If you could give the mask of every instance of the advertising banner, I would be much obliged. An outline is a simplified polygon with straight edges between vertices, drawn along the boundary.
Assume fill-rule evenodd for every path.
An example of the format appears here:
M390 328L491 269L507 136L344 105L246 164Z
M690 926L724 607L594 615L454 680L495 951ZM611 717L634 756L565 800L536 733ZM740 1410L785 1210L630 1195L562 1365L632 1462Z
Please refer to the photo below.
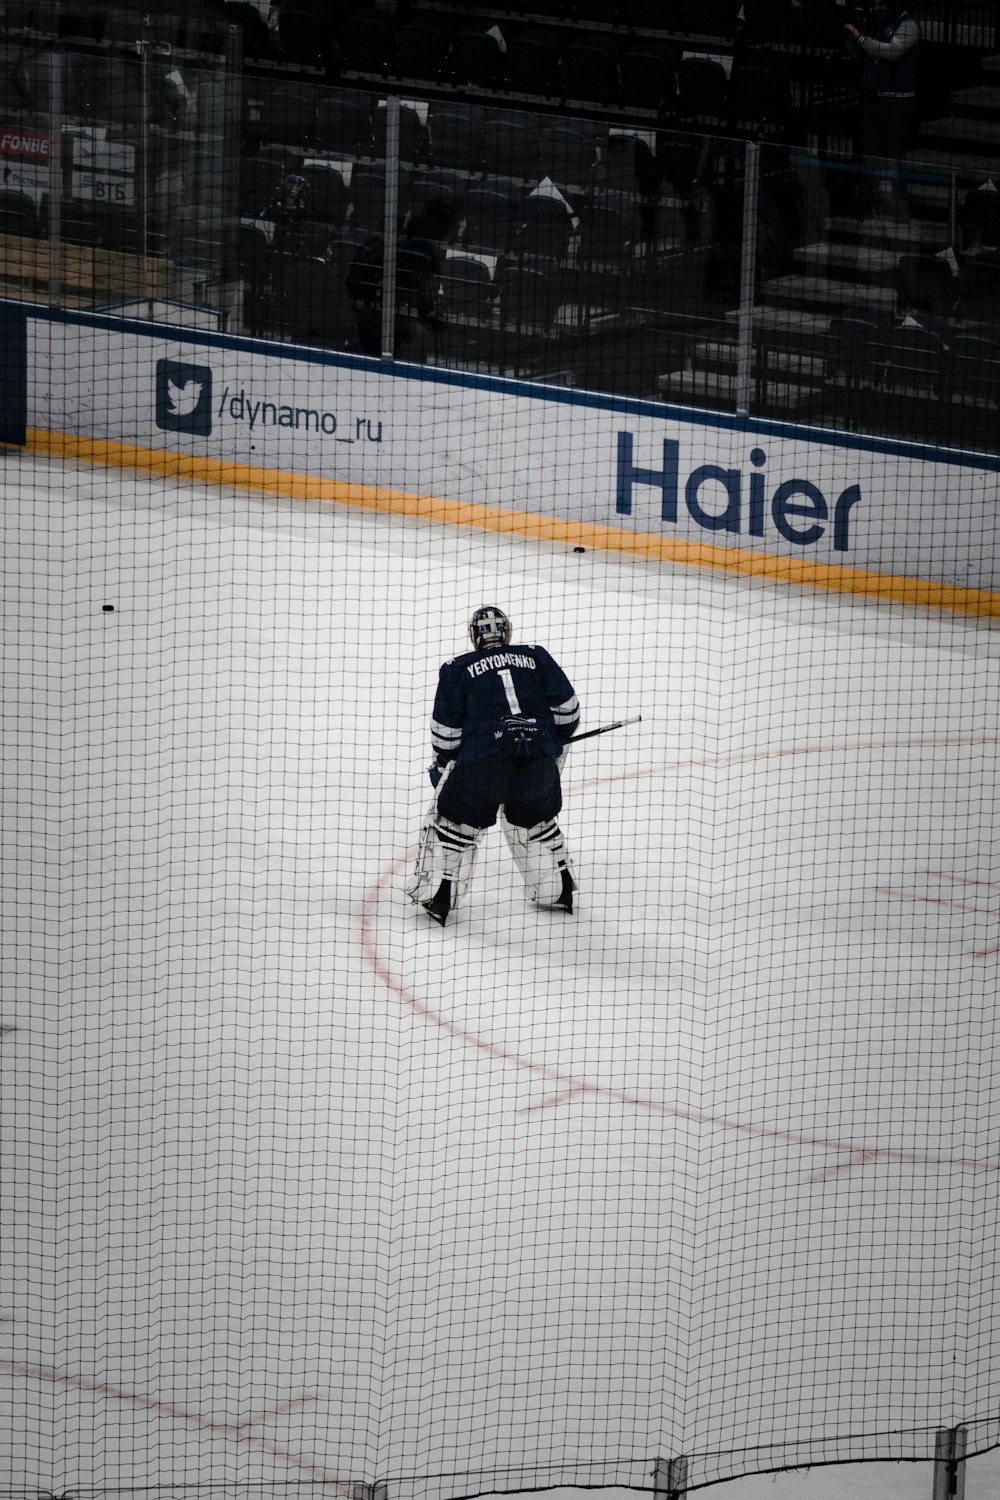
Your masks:
M335 482L346 488L461 503L600 528L609 535L637 535L712 549L695 562L739 552L990 590L997 586L998 475L990 460L665 406L353 357L289 350L216 336L81 319L32 320L30 426Z
M0 131L0 188L6 192L25 192L37 203L41 195L49 191L50 138L47 131L5 125Z

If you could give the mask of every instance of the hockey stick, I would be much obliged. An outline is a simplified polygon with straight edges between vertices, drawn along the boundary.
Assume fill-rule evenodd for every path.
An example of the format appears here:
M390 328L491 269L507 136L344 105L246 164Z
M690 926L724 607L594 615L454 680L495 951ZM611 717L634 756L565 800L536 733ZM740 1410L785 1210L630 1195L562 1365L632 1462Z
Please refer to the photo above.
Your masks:
M567 745L608 733L612 731L641 721L641 714L636 716L615 722L572 736L566 743Z

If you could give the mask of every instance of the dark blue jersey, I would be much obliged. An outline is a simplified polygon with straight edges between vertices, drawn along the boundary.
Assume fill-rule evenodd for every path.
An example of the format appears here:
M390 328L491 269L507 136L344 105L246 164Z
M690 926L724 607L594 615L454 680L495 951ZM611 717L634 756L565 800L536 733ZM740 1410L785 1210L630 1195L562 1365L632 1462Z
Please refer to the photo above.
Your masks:
M512 719L536 722L544 753L556 758L578 727L580 715L578 699L566 675L547 651L536 645L510 645L470 651L443 664L434 703L431 730L433 748L440 763L456 758L460 763L479 760L497 752L504 739L505 728Z

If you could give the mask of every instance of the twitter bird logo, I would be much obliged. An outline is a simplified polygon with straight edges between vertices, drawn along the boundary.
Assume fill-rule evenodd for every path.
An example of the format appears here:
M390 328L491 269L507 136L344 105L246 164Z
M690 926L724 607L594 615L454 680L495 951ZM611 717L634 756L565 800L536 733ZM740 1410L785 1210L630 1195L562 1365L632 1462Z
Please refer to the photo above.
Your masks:
M212 425L212 372L209 367L168 360L159 360L156 367L156 388L155 417L157 426L162 430L201 436L210 436Z
M171 416L187 417L194 411L200 399L204 386L202 382L193 379L189 380L183 385L178 385L168 378L167 387L169 409Z

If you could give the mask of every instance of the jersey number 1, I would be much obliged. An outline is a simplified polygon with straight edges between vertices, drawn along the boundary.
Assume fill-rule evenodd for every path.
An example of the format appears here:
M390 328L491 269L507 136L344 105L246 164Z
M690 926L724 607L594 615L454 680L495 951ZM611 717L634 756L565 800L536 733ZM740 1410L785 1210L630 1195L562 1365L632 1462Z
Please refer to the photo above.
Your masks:
M510 710L514 715L520 715L522 711L517 696L511 671L507 669L500 669L498 674L503 684Z

